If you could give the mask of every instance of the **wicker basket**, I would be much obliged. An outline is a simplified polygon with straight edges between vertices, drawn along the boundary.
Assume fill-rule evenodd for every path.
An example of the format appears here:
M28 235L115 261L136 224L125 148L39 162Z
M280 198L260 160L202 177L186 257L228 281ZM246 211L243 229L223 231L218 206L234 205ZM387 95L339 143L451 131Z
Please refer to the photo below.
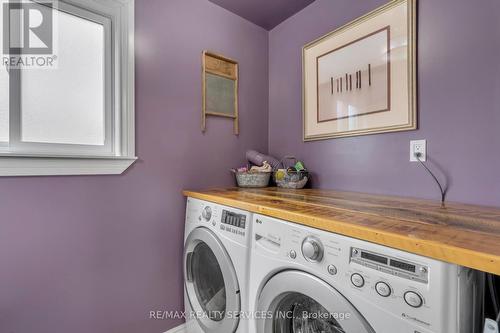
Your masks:
M273 174L273 179L278 187L284 188L299 189L303 188L307 183L309 179L309 171L288 171L288 164L284 162L288 160L293 160L293 165L295 165L297 158L290 156L286 156L288 157L283 158L281 162L282 170L275 170Z
M267 187L269 183L271 176L271 172L235 172L236 181L239 187L250 188L258 188Z

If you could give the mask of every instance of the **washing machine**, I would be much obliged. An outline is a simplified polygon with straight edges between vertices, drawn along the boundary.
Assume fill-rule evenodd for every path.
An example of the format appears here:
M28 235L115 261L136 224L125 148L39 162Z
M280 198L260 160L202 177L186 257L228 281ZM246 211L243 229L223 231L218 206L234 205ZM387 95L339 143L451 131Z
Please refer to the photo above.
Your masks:
M375 244L255 214L252 226L251 273L249 307L256 316L250 324L250 332L263 333L448 333L479 333L482 292L481 273L465 268Z
M248 333L247 321L240 320L240 314L248 310L248 280L250 235L249 228L253 216L248 212L203 201L188 197L187 202L185 227L184 270L184 292L187 333Z

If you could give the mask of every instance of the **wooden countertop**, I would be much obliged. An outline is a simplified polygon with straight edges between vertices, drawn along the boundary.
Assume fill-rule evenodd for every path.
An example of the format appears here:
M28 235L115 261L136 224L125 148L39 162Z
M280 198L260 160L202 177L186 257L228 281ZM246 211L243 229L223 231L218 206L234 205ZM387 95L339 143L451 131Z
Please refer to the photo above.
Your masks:
M453 203L448 203L442 208L440 202L387 196L313 189L289 190L273 188L257 189L232 189L215 189L204 191L184 191L184 195L233 207L360 239L452 263L500 275L500 208L495 208Z

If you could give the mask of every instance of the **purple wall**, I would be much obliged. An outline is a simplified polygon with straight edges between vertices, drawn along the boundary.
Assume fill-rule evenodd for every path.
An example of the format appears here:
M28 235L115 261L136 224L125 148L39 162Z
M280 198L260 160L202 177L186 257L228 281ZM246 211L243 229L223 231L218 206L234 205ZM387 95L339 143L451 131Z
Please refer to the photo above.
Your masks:
M419 55L420 131L302 143L301 138L301 46L381 4L383 0L319 0L269 33L205 0L136 0L137 59L137 149L140 160L122 176L0 178L0 332L17 333L35 332L40 333L113 333L162 332L181 322L148 320L149 310L182 310L182 285L181 258L183 238L184 200L181 189L231 185L232 180L226 169L244 162L244 151L252 147L281 156L292 152L304 160L315 173L314 186L319 187L437 198L435 185L419 166L408 162L408 139L428 138L430 158L445 170L451 181L450 199L500 206L500 157L496 144L500 143L500 3L496 0L483 0L479 6L468 0L420 0ZM200 53L207 48L240 60L241 80L241 136L232 136L232 123L223 119L209 118L207 134L200 133Z
M449 200L500 206L500 2L496 0L483 0L480 5L470 0L420 0L419 5L419 131L336 139L306 143L302 143L301 88L301 47L308 42L383 4L383 0L318 0L270 32L269 60L270 82L269 153L280 156L292 153L305 160L310 169L314 171L313 186L318 187L439 199L438 190L432 180L418 164L409 162L409 139L428 139L429 165L444 170L450 179Z
M181 322L148 320L149 310L182 310L182 263L184 211L185 201L181 194L181 189L232 185L232 179L227 170L242 163L246 149L267 150L268 69L267 64L268 36L266 31L205 0L136 0L137 78L137 149L140 160L122 176L61 177L0 178L0 332L5 333L90 333L130 333L163 332ZM207 134L200 133L201 91L201 53L203 49L210 49L240 60L241 134L237 139L232 133L232 122L222 119L209 118Z

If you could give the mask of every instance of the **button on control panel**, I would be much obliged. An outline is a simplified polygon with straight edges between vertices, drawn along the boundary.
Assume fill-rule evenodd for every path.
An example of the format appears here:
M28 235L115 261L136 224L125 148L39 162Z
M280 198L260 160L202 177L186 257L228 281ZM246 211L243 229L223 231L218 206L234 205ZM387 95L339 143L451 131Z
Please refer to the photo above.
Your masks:
M290 250L289 255L291 259L296 259L297 256L296 251L292 250Z
M387 283L383 282L379 282L375 284L375 289L378 294L383 297L387 297L391 295L392 291L391 288Z
M417 308L421 307L423 304L423 300L421 296L415 292L411 291L407 291L404 295L404 299L406 303L412 307Z
M364 287L365 281L362 275L358 274L359 273L355 273L351 275L351 281L354 286L358 288Z
M331 275L335 275L337 274L337 270L336 266L332 265L329 265L327 268L328 273Z

